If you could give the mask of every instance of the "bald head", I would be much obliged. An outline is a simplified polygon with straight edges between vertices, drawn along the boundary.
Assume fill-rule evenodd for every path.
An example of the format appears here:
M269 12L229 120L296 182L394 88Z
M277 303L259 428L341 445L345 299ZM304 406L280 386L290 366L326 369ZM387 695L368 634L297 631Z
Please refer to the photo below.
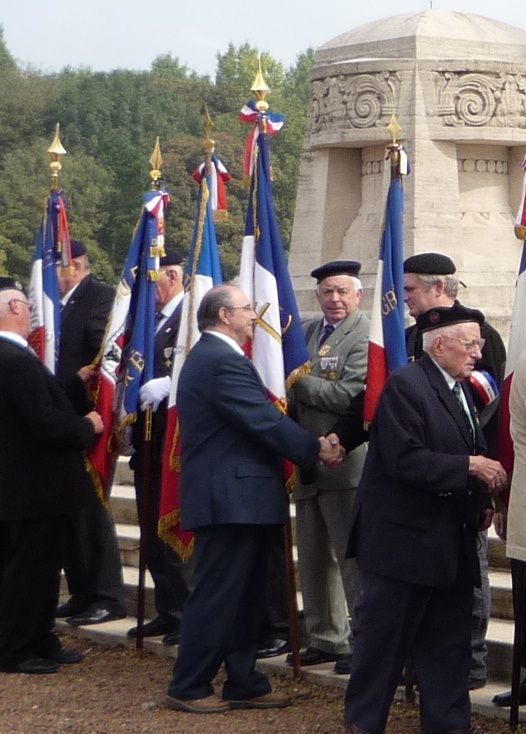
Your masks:
M19 290L13 289L5 289L0 292L0 330L16 333L26 339L30 331L30 311L28 301L24 293Z

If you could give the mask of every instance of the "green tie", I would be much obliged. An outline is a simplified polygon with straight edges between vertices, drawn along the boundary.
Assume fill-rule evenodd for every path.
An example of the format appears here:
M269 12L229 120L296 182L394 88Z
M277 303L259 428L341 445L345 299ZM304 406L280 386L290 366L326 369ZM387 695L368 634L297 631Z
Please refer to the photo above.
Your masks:
M472 442L474 443L475 430L472 418L470 413L466 410L464 402L462 398L462 391L461 386L459 382L455 382L452 390L456 398L459 403L462 413L464 419L469 431Z

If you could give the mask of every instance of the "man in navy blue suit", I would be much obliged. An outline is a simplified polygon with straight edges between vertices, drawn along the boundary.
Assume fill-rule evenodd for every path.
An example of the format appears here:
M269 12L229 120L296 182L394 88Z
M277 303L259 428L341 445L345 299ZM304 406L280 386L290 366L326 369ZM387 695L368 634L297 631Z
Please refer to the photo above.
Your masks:
M168 690L167 705L172 708L194 713L220 712L230 708L269 708L287 706L291 701L272 693L268 678L255 670L257 643L262 611L261 596L264 588L268 549L276 526L284 523L287 516L287 502L280 460L285 457L306 468L312 467L317 459L332 460L333 449L327 440L313 437L273 406L255 369L240 347L251 337L256 315L244 292L230 284L212 288L202 300L198 313L198 326L203 336L187 356L179 379L177 401L182 441L182 526L195 532L195 586L184 608L179 651ZM223 661L227 676L220 699L213 691L212 681Z

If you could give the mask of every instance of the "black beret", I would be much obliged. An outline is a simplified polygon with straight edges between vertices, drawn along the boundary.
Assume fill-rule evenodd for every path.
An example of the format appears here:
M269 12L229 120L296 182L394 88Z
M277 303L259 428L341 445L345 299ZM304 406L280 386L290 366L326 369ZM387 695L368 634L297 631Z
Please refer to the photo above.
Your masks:
M25 294L24 288L20 282L14 278L7 276L0 276L0 291L7 290L17 290Z
M420 331L424 332L445 326L469 322L477 322L481 327L485 319L484 314L479 310L466 307L457 301L450 307L438 307L430 309L419 316L416 321L417 326Z
M85 245L81 241L77 240L71 239L70 243L71 245L71 255L72 259L80 257L87 254L87 249Z
M327 277L343 274L358 277L361 266L361 263L354 261L347 261L339 260L337 261L332 261L322 265L312 271L311 276L319 282Z
M161 257L159 262L160 266L180 265L182 262L182 257L174 248L170 248L165 250L165 256Z
M406 259L403 264L403 269L404 273L409 273L433 275L447 275L456 273L456 267L452 259L439 253L431 252L427 253L422 253L414 255Z

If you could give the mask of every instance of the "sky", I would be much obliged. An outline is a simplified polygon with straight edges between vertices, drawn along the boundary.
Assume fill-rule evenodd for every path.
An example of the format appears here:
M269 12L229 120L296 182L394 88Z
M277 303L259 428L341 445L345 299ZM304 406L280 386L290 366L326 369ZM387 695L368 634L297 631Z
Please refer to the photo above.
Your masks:
M22 67L35 67L45 72L59 71L65 67L88 67L94 70L109 71L116 68L149 69L153 60L160 55L169 54L177 58L191 70L214 77L217 54L227 51L229 43L239 46L247 42L261 51L269 53L287 67L294 64L298 54L310 47L317 48L337 36L359 26L384 17L427 10L453 10L486 16L526 29L526 20L519 14L517 0L465 0L450 4L445 0L361 0L311 0L305 3L294 0L265 0L259 4L249 0L165 0L156 4L140 0L22 0L14 1L4 0L0 8L0 20L8 50Z

